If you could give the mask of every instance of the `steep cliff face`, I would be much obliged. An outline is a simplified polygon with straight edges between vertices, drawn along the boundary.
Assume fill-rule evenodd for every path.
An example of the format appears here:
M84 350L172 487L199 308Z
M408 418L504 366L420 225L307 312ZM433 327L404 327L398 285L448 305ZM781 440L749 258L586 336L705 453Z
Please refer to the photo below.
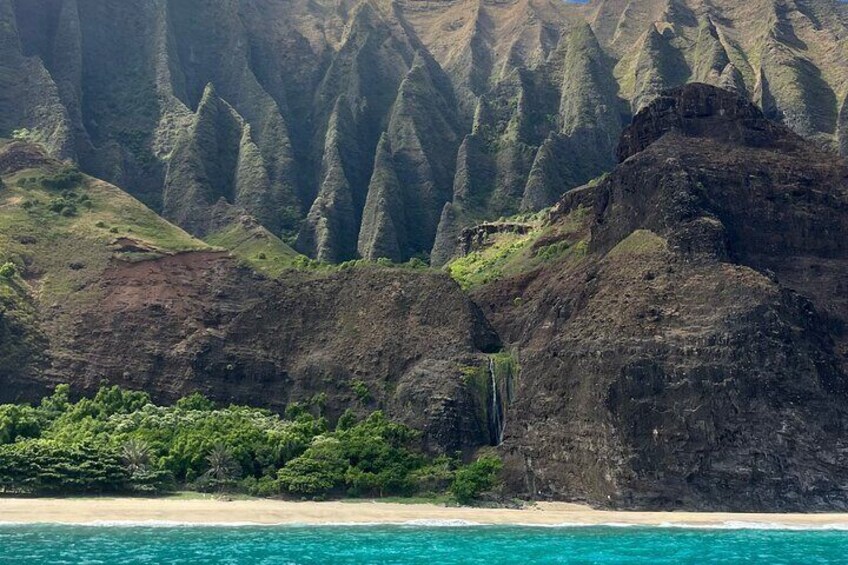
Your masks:
M285 211L298 207L295 195L276 182L265 164L261 150L254 139L253 129L229 104L219 97L211 83L206 88L197 110L177 137L166 171L163 199L163 216L197 235L204 236L220 227L220 206L242 210L255 218L270 230L279 232L286 216Z
M255 217L275 235L284 237L310 256L329 261L386 256L399 261L432 253L440 264L461 229L479 221L551 205L566 191L612 169L615 139L633 113L649 104L663 89L694 81L718 85L749 97L771 117L832 150L845 146L844 100L848 92L845 10L830 0L759 0L743 3L727 0L594 0L585 5L549 0L451 0L438 2L369 0L272 2L264 0L157 0L140 3L94 0L3 0L0 5L3 92L0 107L0 136L26 127L19 135L45 143L54 155L76 159L86 171L117 184L198 235L210 230L205 214L211 196ZM205 91L210 84L242 132L240 143L212 147L196 137L207 110ZM237 175L238 190L207 186L211 162L238 163L224 171L228 183ZM386 202L384 178L398 177L403 215Z
M424 431L424 443L435 451L472 450L487 443L486 423L477 417L484 399L463 381L463 368L485 364L486 353L499 350L499 340L478 310L446 276L372 267L319 276L290 271L273 281L261 279L220 253L192 253L136 264L115 264L104 272L95 290L101 307L81 312L68 307L57 312L60 322L72 324L75 329L53 343L55 373L46 375L47 382L70 379L79 389L96 388L102 377L125 386L149 390L155 397L170 401L197 389L220 401L262 405L279 411L292 402L310 403L320 394L326 395L325 414L334 420L346 409L385 409L390 416ZM124 350L127 355L115 356L115 350ZM367 397L358 392L365 386Z
M843 101L840 114L838 130L840 155L844 157L848 157L848 97L846 97L846 101Z
M297 270L292 262L294 253L247 215L237 216L229 205L211 207L211 213L226 227L209 238L235 249L237 257L209 246L168 222L113 185L74 173L35 145L15 142L0 145L0 264L13 263L0 272L0 401L35 401L55 384L68 383L78 392L96 389L103 379L146 392L167 402L198 390L222 402L238 402L281 410L293 402L319 405L328 417L335 418L348 408L364 412L379 409L423 431L424 445L435 452L471 451L490 442L485 407L488 397L467 377L501 349L499 339L478 308L447 275L424 269L365 266ZM207 90L202 114L222 112L198 138L203 143L239 143L241 123L231 109ZM239 163L220 160L203 164L210 177L198 180L198 198L230 181L228 175L213 173L211 167L240 172ZM187 206L203 206L206 199ZM222 121L232 128L218 129Z
M62 157L72 157L76 156L73 138L73 127L68 111L61 98L57 84L38 56L27 56L20 38L20 34L15 14L15 4L10 0L3 0L0 4L0 92L0 130L7 138L14 130L24 130L21 135L29 135L41 142L56 155ZM34 11L40 7L47 12L47 7L33 4Z
M177 228L113 185L80 175L36 145L17 141L0 146L0 261L17 265L0 279L0 400L33 400L60 381L88 391L105 379L169 401L199 389L213 398L281 409L292 402L314 403L333 419L346 409L378 409L423 431L423 444L435 452L473 451L495 445L504 458L509 492L621 507L756 510L848 509L845 483L848 460L848 164L729 91L700 83L665 91L641 110L613 150L604 136L580 137L587 123L608 136L621 127L622 111L609 109L616 99L574 88L566 76L590 76L597 85L606 82L597 36L585 26L551 52L553 83L517 70L497 86L516 96L514 106L481 97L471 133L462 139L452 122L449 82L425 52L414 51L396 67L401 99L386 101L385 128L361 121L369 110L338 96L328 112L321 167L322 187L310 212L314 227L300 232L331 260L357 254L403 260L422 233L411 226L439 220L435 247L446 261L456 252L467 256L448 267L462 287L438 271L361 265L296 267L293 252L255 219L268 209L275 187L250 122L213 87L204 86L195 111L186 111L166 172L165 211L210 241L234 249L241 261ZM606 149L618 164L609 175L565 194L550 211L463 229L476 210L517 210L515 183L491 184L536 164L522 139ZM351 157L372 135L377 135L370 177ZM549 108L557 110L543 132L527 117ZM379 37L386 39L382 14L361 15ZM449 170L447 143L459 143L457 169ZM566 84L573 95L563 98L551 84ZM453 177L453 194L436 189ZM562 161L549 146L550 167Z
M504 447L513 489L541 496L567 497L617 507L677 507L738 510L847 508L844 487L848 388L845 283L848 267L848 166L764 117L759 110L729 93L699 84L668 92L642 110L625 131L618 152L622 163L602 182L566 195L553 210L548 230L564 241L581 241L586 253L568 253L517 275L484 286L474 294L506 342L520 351L521 376L507 414ZM558 239L551 235L535 244L537 255Z

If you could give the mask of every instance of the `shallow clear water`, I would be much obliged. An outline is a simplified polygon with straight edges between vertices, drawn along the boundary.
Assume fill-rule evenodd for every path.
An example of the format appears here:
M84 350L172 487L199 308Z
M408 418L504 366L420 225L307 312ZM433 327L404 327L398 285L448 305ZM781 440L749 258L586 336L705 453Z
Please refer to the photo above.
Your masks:
M710 530L663 528L575 527L567 528L374 526L340 527L150 527L0 526L0 563L51 564L55 563L150 564L186 563L279 564L340 564L363 563L436 565L446 563L481 564L515 563L620 564L827 564L848 563L848 531Z

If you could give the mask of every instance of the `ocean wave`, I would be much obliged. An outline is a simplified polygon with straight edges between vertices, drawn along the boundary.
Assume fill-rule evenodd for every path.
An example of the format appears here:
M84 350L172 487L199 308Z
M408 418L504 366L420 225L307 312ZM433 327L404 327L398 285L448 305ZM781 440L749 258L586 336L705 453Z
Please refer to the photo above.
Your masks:
M564 523L548 524L522 523L514 525L519 527L564 529L573 528L628 528L661 529L717 530L771 530L794 531L848 531L848 522L824 524L800 524L777 522L762 522L738 520L711 523L663 522L656 524L645 524L625 522L587 523Z
M469 527L492 526L495 524L491 524L478 522L459 519L419 519L415 520L411 520L400 523L400 525L411 527L426 527L430 528L435 527Z
M660 524L655 527L668 528L703 529L724 530L742 530L746 529L755 530L777 530L808 531L848 531L848 523L836 523L811 525L803 524L796 524L780 522L765 522L743 521L726 521L714 524L693 524L669 522Z
M441 527L471 527L488 526L492 524L455 519L444 520L436 519L417 519L404 521L377 521L367 522L359 521L317 522L202 522L158 520L104 520L81 522L58 521L54 522L24 522L0 521L0 527L47 526L62 526L106 528L220 528L261 527L265 528L284 527L308 528L321 527L366 527L395 526L428 528Z
M344 522L281 522L277 523L245 522L205 522L154 520L126 520L79 522L24 522L0 521L0 527L48 527L52 526L69 527L113 528L242 528L246 527L265 528L376 527L433 528L457 528L480 527L557 529L586 528L631 528L654 529L721 530L772 530L795 531L848 531L848 522L820 524L799 524L779 522L762 522L738 520L708 523L666 522L655 524L642 524L626 522L588 523L571 522L546 524L535 523L495 524L459 519L417 519L402 521Z

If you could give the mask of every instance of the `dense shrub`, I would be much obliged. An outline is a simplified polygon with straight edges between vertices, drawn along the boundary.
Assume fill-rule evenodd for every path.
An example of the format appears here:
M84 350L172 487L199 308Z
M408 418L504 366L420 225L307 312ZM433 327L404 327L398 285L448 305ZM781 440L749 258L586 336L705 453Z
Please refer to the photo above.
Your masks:
M0 405L0 491L24 493L137 492L151 494L179 486L210 492L238 490L259 496L282 495L321 497L342 495L395 495L442 492L450 485L457 498L466 502L492 486L499 461L485 457L465 469L448 456L429 461L417 448L418 433L375 412L359 422L352 411L345 412L333 431L325 418L311 414L307 405L291 404L284 419L268 411L242 406L217 407L201 394L193 394L168 407L155 405L146 393L104 386L93 397L71 402L69 386L63 384L37 406ZM321 399L312 403L320 410Z
M40 436L44 420L43 415L33 408L25 405L4 405L0 407L0 445L16 442L20 438L36 438Z
M63 168L59 171L52 175L46 176L41 181L43 186L49 190L62 191L70 189L79 186L83 180L83 175L74 167L68 166Z
M346 470L348 465L343 453L341 444L338 439L332 437L320 436L313 440L312 445L301 455L291 461L278 472L278 480L281 487L288 492L295 494L313 495L326 494L339 489L343 484Z
M72 444L54 440L39 439L14 443L0 446L0 490L7 492L28 493L68 493L117 492L129 489L130 477L122 465L118 453L105 446L91 442Z
M66 217L76 216L78 212L77 204L73 200L62 197L58 197L50 200L48 204L48 210Z
M449 489L460 503L465 504L477 498L481 493L491 489L496 485L498 475L503 467L500 460L491 456L484 456L471 464L456 471L454 481Z
M10 262L5 262L0 268L0 278L9 279L13 278L17 274L17 269L14 263Z

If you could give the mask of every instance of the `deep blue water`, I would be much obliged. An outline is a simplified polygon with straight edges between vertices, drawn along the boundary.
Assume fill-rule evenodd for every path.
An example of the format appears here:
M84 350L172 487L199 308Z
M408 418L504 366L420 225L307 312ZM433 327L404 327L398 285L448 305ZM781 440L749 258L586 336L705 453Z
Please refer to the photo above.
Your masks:
M604 564L848 564L848 531L698 530L663 528L576 527L572 528L371 526L343 527L136 527L28 526L0 526L0 564L165 564L176 563L281 564L421 564L434 565L450 563L495 565L499 563Z

